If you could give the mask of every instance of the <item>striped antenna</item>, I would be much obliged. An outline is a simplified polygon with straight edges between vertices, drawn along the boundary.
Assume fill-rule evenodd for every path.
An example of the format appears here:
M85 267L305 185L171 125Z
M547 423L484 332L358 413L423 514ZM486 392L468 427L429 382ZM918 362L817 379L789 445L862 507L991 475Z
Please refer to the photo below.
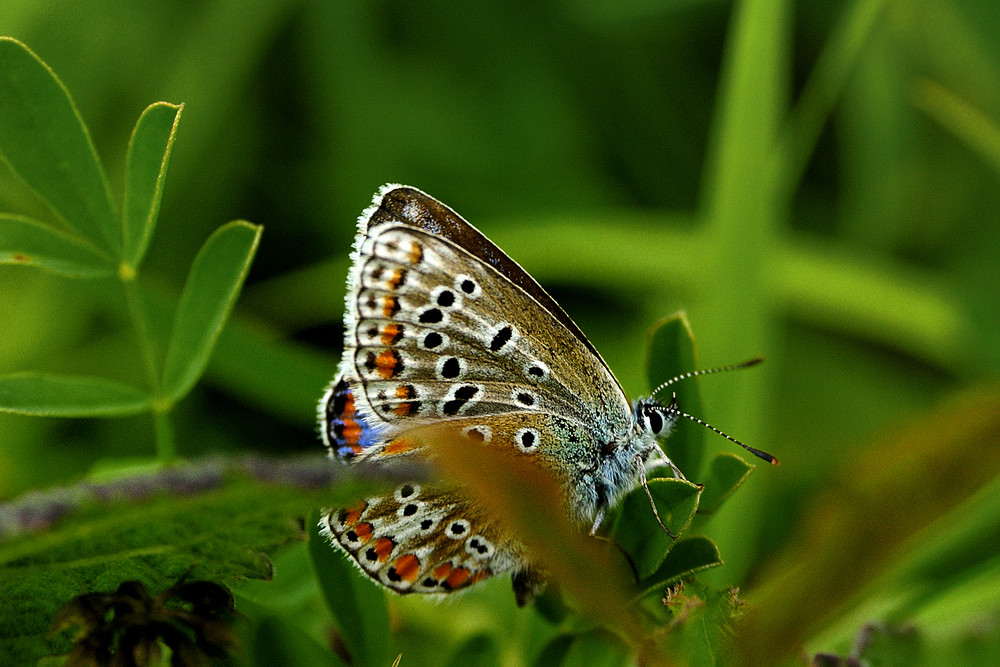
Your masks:
M670 405L664 408L665 411L684 417L709 429L738 445L756 456L774 465L780 465L778 459L771 454L750 446L736 439L705 421L679 410L676 406L676 394L674 394ZM653 397L671 385L681 380L697 376L752 367L764 361L763 355L737 364L693 371L676 376L661 384L653 393Z
M661 391L667 387L681 380L687 379L692 377L752 367L764 361L764 356L759 356L752 359L736 364L700 370L693 371L676 376L663 383L652 392L651 396L654 397Z
M676 394L674 398L669 406L665 408L666 411L688 419L705 427L711 430L743 448L758 457L774 465L780 465L779 460L771 454L750 446L735 438L706 422L696 417L682 411L676 407Z

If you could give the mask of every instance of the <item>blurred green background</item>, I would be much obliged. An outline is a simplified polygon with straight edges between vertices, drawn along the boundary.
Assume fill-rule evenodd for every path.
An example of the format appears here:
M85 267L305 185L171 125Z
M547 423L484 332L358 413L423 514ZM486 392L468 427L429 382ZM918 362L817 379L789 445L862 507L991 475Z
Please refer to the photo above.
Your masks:
M860 0L844 2L595 1L487 2L170 1L148 2L8 0L0 5L0 33L21 39L54 69L74 97L120 197L125 145L141 109L158 99L185 105L143 286L170 304L202 240L224 221L239 217L264 225L264 235L246 288L203 382L175 411L178 447L186 458L213 451L321 452L314 430L315 403L339 361L344 282L357 217L383 182L410 183L454 207L536 277L587 333L633 398L644 393L646 332L662 317L683 308L692 321L702 367L766 355L768 363L751 371L703 379L704 420L781 458L782 466L758 470L712 527L727 565L707 576L713 584L754 586L774 551L790 540L820 487L869 449L875 435L924 415L964 388L995 382L1000 370L1000 187L1000 6L991 0ZM51 370L142 381L126 314L102 294L108 286L74 282L21 267L0 266L0 371ZM0 499L75 479L100 461L153 457L153 428L147 416L109 420L59 420L0 415ZM0 209L37 214L38 203L5 173L0 174ZM722 438L708 439L712 451L732 447ZM970 470L996 461L963 460Z

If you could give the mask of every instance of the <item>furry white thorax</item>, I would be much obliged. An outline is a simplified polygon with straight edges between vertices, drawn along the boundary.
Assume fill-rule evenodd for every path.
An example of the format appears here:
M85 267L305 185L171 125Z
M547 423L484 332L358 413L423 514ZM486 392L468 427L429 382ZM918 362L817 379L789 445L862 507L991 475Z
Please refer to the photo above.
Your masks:
M598 528L606 510L616 505L623 496L639 486L647 467L667 465L676 470L660 446L658 439L668 437L679 417L674 401L667 407L652 398L642 398L635 403L631 428L625 435L607 446L599 455L596 469L585 473L582 482L575 490L578 512L577 519L582 522L593 522L592 532Z

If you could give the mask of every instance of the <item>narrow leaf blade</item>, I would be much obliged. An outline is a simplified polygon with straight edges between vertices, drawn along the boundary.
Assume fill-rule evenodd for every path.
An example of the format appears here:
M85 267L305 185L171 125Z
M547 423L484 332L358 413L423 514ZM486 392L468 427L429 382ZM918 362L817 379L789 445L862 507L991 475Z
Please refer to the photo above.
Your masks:
M0 38L0 155L28 186L32 188L62 220L96 245L107 250L118 250L116 215L111 199L107 180L87 130L65 87L48 66L24 45L12 38Z
M141 262L151 240L158 216L166 173L183 106L160 102L146 108L137 123L130 140L126 165L123 213L123 255L133 267L137 267Z
M0 213L0 264L10 264L32 266L70 277L91 278L110 275L115 269L114 263L103 253L81 239L29 218Z
M66 417L101 417L132 414L150 409L152 400L150 395L141 389L116 381L99 377L63 375L35 372L22 372L0 376L0 411L37 416Z
M178 400L189 391L203 372L220 331L229 315L245 279L260 238L261 227L242 221L234 221L222 226L211 235L199 252L191 268L178 306L164 367L162 384L164 393L173 401Z

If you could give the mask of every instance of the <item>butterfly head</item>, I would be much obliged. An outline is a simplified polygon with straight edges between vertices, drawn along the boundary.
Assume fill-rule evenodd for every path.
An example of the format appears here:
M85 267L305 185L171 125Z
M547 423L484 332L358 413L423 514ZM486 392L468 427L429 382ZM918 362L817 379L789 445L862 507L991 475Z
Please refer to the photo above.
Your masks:
M658 400L652 397L639 399L635 404L634 415L637 425L641 428L644 438L648 440L667 437L675 425L681 414L677 408L676 394L674 394L669 405L665 406Z

